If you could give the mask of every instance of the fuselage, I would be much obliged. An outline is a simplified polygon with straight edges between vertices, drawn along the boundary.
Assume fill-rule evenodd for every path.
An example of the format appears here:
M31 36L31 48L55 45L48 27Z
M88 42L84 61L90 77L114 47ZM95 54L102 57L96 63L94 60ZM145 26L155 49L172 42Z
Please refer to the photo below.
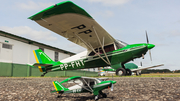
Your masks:
M56 64L52 66L52 70L51 71L71 70L76 69L94 68L101 67L110 66L110 65L103 61L102 58L104 59L106 60L105 54L98 54L102 57L101 59L98 55L89 56L85 56L87 55L87 51L81 53L66 59L61 61L64 64ZM150 44L142 43L144 44L136 44L126 45L125 47L112 51L106 53L107 56L111 64L111 66L112 67L115 69L119 68L119 64L124 64L136 58L141 58L143 53L145 55L149 48L150 49L152 48L156 45Z

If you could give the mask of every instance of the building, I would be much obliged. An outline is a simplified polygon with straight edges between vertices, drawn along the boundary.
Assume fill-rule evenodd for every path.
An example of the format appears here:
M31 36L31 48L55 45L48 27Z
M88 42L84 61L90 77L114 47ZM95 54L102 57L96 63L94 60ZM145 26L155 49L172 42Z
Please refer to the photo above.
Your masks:
M31 40L21 37L15 35L2 31L0 31L0 62L8 63L25 64L32 64L36 63L36 61L34 57L33 50L40 49L46 53L51 59L55 61L59 61L65 58L69 57L73 55L75 55L76 54L65 50L64 50L54 47L41 43Z
M62 49L61 49L51 46L41 43L31 40L6 32L0 30L0 72L0 76L17 76L21 77L28 76L39 76L43 73L39 72L39 69L37 68L31 68L33 67L28 64L32 64L36 63L35 56L34 58L33 50L40 49L46 53L51 59L55 61L58 61L76 54ZM60 71L52 73L47 74L47 75L52 76L91 76L95 76L98 74L86 71L78 71L74 70L76 71Z

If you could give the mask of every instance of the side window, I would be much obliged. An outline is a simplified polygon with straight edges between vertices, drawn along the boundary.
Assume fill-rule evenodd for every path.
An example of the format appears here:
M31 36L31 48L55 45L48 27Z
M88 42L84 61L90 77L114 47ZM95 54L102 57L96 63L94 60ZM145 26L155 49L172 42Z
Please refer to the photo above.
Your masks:
M55 59L54 57L55 61L56 62L60 60L58 58L59 56L58 52L55 52Z
M44 48L39 47L39 49L41 49L44 53Z
M11 49L12 51L12 45L3 43L2 46L2 48Z

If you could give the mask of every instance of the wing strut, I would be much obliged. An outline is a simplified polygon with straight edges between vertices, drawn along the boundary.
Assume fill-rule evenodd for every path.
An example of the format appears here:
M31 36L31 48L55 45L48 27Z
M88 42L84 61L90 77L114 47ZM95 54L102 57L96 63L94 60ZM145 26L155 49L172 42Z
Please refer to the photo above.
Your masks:
M82 86L77 83L75 83L73 80L73 82L78 85L87 90L93 93L93 92L92 88L88 86L91 90L87 89L86 87ZM86 81L84 82L88 85Z
M103 39L103 46L96 31L93 25L92 28L93 28L97 38L101 47L106 58L110 66L111 64L104 49L104 36Z
M85 78L82 78L84 81L88 86L91 90L93 92L92 88L90 87L88 83L83 79Z
M112 65L109 63L98 54L94 49L90 43L88 44L81 38L76 34L74 33L77 37L78 38L85 44L87 45L85 46L87 46L95 53L105 62L109 65Z

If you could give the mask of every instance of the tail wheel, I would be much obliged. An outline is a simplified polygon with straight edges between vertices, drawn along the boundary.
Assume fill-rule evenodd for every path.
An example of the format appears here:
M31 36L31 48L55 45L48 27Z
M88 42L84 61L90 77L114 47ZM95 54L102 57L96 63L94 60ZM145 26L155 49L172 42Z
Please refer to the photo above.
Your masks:
M132 75L132 71L130 69L126 69L126 75Z
M137 76L141 75L141 72L137 71L136 73L136 77Z
M126 74L126 70L123 68L118 68L116 71L116 75L121 76L125 76Z

